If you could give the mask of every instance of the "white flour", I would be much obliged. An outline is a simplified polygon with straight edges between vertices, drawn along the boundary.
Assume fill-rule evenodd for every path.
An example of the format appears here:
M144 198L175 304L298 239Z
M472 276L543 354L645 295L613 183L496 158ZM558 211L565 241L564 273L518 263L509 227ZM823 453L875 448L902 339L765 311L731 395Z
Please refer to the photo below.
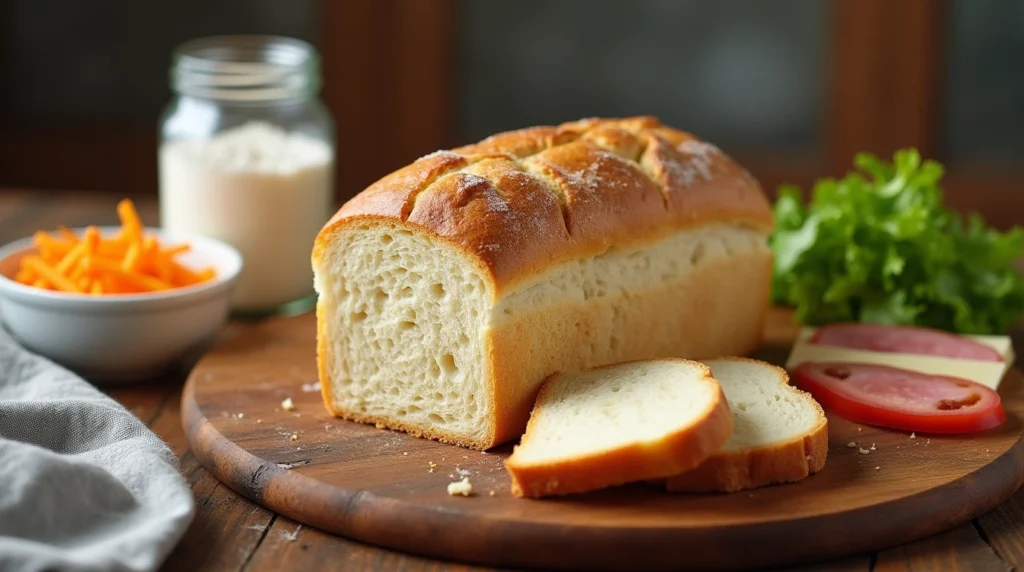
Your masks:
M298 134L290 134L267 123L251 122L222 132L208 140L184 140L165 143L160 150L160 202L162 227L174 233L203 235L222 240L237 248L244 258L245 267L237 285L233 305L236 309L251 310L268 309L313 293L310 256L315 235L330 216L334 168L332 148L324 142Z

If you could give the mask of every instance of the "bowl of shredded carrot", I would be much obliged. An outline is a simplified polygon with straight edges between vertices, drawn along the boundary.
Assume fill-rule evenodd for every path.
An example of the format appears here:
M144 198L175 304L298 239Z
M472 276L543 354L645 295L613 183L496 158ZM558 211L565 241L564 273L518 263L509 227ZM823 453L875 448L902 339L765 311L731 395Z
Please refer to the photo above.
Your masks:
M0 248L0 317L10 334L26 347L95 381L130 381L148 378L195 357L216 339L227 320L234 284L242 268L242 257L233 247L211 238L174 236L158 229L145 227L130 199L118 202L119 227L58 228L39 232Z

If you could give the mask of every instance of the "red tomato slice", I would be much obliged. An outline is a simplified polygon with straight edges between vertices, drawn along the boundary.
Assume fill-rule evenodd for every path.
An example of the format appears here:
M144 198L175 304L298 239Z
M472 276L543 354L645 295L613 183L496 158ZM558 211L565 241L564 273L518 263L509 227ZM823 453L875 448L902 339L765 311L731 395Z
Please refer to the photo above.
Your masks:
M1000 425L1006 418L999 395L992 389L972 381L946 376L938 376L892 367L870 364L840 363L803 363L793 370L794 383L810 393L825 408L851 421L897 429L927 433L955 434L984 430Z
M828 345L883 352L893 352L999 362L1004 361L1001 355L990 346L940 330L918 327L852 323L836 323L821 326L808 341L812 344Z

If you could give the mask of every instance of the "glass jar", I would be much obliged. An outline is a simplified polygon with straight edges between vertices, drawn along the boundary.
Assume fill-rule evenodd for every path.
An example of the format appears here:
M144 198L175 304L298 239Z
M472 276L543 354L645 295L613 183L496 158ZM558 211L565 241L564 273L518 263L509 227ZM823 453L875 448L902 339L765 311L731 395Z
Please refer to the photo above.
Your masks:
M317 96L321 83L319 57L312 45L296 39L270 36L217 36L190 41L175 49L170 77L175 96L161 118L159 150L160 225L172 234L205 236L225 241L239 250L245 262L231 302L237 316L308 311L315 300L310 256L315 235L332 214L335 149L333 118Z

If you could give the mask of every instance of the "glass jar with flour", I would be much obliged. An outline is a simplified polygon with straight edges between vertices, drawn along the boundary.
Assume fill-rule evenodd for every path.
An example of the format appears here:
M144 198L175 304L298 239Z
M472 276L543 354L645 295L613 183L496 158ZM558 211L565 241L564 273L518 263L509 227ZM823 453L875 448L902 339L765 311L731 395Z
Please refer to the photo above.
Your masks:
M175 95L162 116L159 152L159 186L161 227L173 233L202 235L222 240L240 250L245 262L232 302L234 314L264 315L284 311L303 311L311 308L314 297L310 256L315 235L330 216L333 203L334 151L333 118L317 96L321 84L318 54L311 45L295 39L266 36L223 36L192 40L175 49L170 81Z

